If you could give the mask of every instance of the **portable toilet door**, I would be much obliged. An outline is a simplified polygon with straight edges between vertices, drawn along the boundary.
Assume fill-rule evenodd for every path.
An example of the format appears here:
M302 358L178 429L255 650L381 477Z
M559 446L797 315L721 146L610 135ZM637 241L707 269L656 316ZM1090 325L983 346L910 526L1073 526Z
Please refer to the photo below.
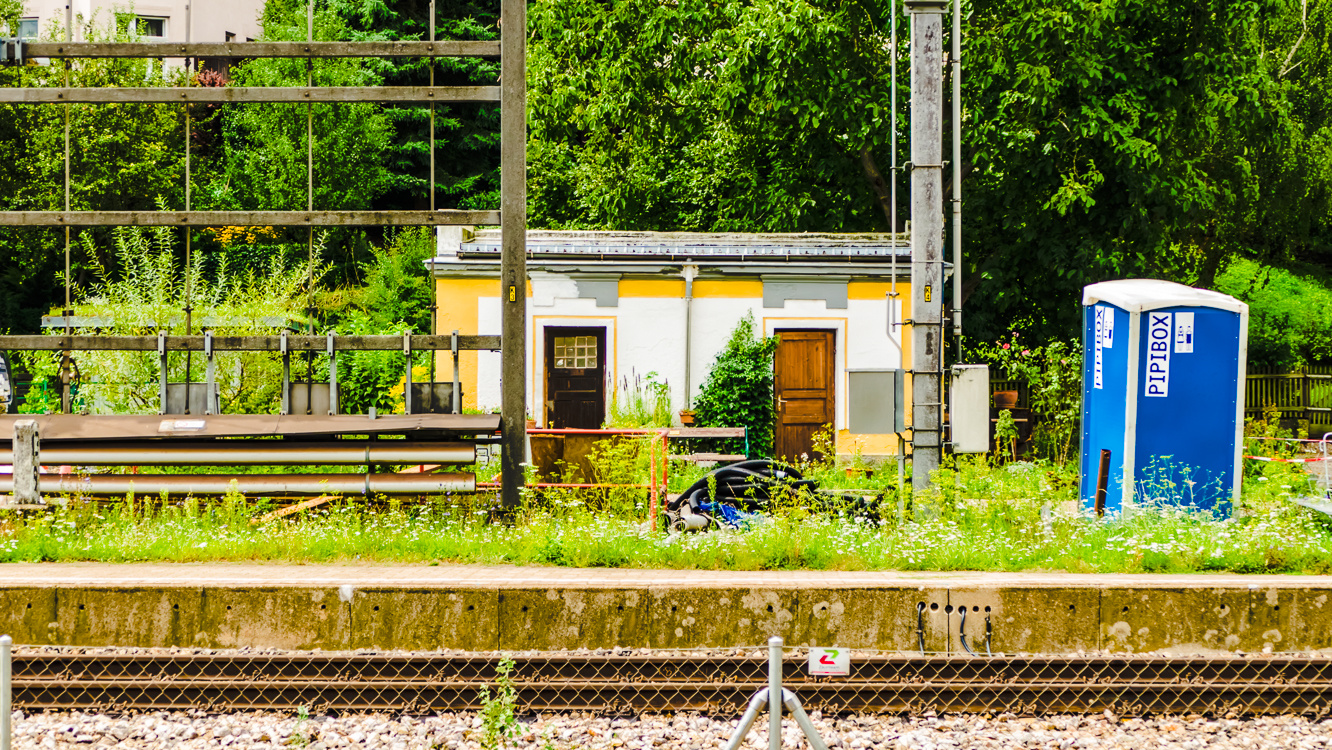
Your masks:
M1084 290L1084 355L1080 495L1086 507L1094 504L1102 449L1112 451L1105 509L1116 512L1132 502L1161 501L1227 512L1240 491L1248 312L1247 304L1227 295L1160 280L1119 280L1088 285Z

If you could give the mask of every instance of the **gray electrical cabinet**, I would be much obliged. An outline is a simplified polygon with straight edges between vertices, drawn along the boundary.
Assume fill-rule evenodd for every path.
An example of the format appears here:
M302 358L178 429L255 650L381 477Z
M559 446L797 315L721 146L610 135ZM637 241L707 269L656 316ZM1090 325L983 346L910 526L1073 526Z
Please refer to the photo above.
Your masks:
M987 365L954 365L951 372L949 419L951 426L952 447L955 453L987 453L990 446L990 408L989 371Z
M848 371L848 431L852 434L885 434L902 433L905 429L904 383L906 371L889 369L878 370L858 369Z
M189 414L195 415L220 414L220 396L217 384L212 384L210 393L210 385L204 382L176 382L167 384L167 405L162 414L186 414L186 403L188 395Z

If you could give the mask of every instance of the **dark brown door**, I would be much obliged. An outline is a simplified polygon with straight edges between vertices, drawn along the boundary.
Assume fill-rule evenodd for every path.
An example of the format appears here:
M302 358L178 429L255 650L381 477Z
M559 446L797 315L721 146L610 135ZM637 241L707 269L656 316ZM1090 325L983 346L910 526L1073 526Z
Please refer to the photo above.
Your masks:
M778 330L779 342L775 359L775 388L777 399L777 421L775 439L776 457L796 460L806 453L810 458L823 457L813 451L813 437L816 432L833 422L835 385L834 374L834 354L835 332L826 330Z
M605 413L605 328L577 327L547 327L545 332L546 392L546 423L548 427L561 428L596 429L603 425Z

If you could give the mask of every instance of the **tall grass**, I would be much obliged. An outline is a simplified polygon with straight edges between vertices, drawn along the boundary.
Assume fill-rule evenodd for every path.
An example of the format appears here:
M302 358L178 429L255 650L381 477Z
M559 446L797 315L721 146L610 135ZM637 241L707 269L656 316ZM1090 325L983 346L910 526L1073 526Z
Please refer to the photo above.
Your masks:
M272 503L250 503L236 494L210 503L169 504L158 498L126 498L113 502L71 501L69 507L44 516L4 516L0 524L0 561L79 560L102 561L340 561L425 562L734 570L818 569L833 570L1058 570L1080 572L1332 572L1332 529L1326 519L1288 501L1302 489L1289 466L1267 463L1264 474L1254 477L1233 519L1187 508L1164 494L1130 514L1097 519L1076 506L1073 470L1042 463L1011 463L1000 468L984 461L962 460L936 475L941 491L908 504L903 518L891 499L877 510L852 501L817 502L801 494L778 499L773 513L741 529L671 536L643 529L643 503L606 503L584 493L557 490L529 496L512 526L490 523L494 500L490 495L444 495L420 506L346 499L323 508L275 521L253 523Z
M613 428L666 428L672 426L673 419L669 383L663 379L658 381L658 372L649 372L645 377L634 373L624 376L616 387L613 399L609 402L607 426Z

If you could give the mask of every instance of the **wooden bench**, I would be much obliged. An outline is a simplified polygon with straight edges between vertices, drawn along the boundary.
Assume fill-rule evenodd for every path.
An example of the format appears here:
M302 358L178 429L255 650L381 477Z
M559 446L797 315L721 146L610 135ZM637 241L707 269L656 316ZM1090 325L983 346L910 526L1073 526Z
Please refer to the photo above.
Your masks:
M693 453L695 454L675 455L671 455L670 459L685 461L697 464L701 466L712 466L718 463L732 463L742 461L747 459L747 455L741 454L701 453Z
M668 430L667 435L668 439L701 439L746 438L746 428L704 428L682 427ZM697 453L680 455L672 455L671 459L691 462L704 467L714 466L719 463L731 463L745 460L747 456L743 454L726 454L710 452Z

